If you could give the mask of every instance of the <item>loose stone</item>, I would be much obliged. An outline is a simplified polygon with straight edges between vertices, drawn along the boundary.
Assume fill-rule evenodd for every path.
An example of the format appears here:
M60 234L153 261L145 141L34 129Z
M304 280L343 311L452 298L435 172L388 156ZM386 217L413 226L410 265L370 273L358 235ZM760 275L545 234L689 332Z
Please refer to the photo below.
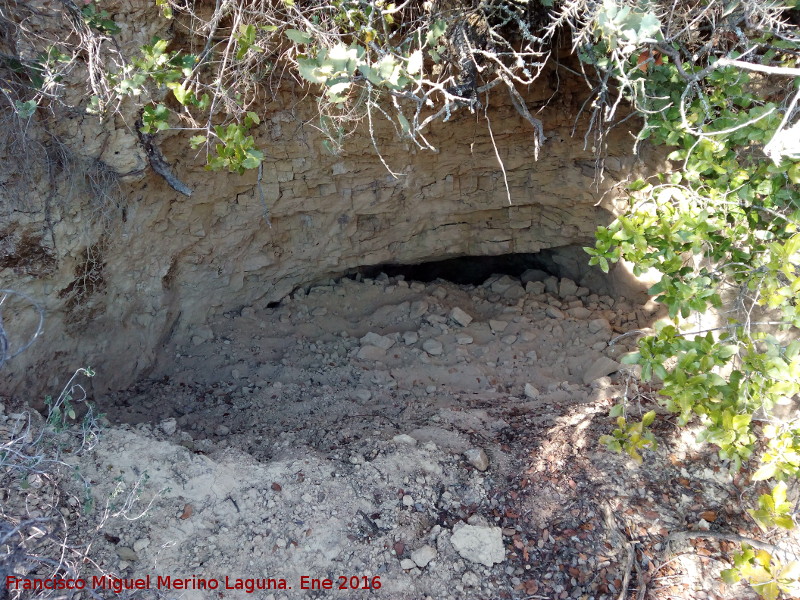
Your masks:
M417 332L413 331L403 332L403 340L406 345L412 345L418 341L419 337Z
M589 321L588 326L589 332L594 334L604 330L610 330L611 326L607 319L600 318Z
M375 346L384 350L387 350L394 345L395 341L391 338L377 334L373 332L370 332L363 336L360 340L362 346L366 346L368 345Z
M539 390L530 383L526 383L524 390L525 396L532 399L536 399L539 398L540 394Z
M428 339L423 342L423 349L429 354L433 356L441 355L443 352L443 348L442 344L438 340L432 339Z
M489 466L489 459L485 452L482 448L470 448L463 453L468 463L470 464L480 471L486 471Z
M437 556L437 550L429 545L425 545L411 553L411 558L417 567L424 568Z
M495 333L499 333L504 331L508 326L508 322L500 320L490 320L489 323L491 330Z
M575 296L578 289L577 284L573 280L566 278L560 279L558 294L563 298L571 296Z
M461 309L455 306L450 312L449 317L451 320L464 327L468 326L473 320L471 316Z
M505 550L503 544L501 527L478 526L459 523L453 529L453 533L450 540L454 548L464 559L490 567L505 560Z

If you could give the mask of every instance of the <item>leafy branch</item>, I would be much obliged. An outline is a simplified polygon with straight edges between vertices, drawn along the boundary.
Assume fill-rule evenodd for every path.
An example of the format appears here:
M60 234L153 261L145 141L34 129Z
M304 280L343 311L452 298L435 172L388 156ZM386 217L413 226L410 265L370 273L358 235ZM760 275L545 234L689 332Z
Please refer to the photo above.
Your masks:
M625 359L641 366L642 379L660 381L659 402L684 425L696 420L704 426L698 439L717 445L720 457L737 471L755 455L759 439L768 440L752 480L779 480L749 513L761 527L794 528L793 505L787 501L784 480L797 478L800 452L800 422L774 417L773 407L793 403L800 393L800 342L795 341L800 323L800 137L787 138L786 133L798 130L797 91L800 87L800 35L784 18L797 3L736 2L725 6L677 4L664 13L645 5L607 0L592 15L569 18L584 61L601 75L594 110L605 113L598 123L610 121L622 96L635 107L645 122L638 139L674 148L668 157L673 165L649 181L635 181L630 187L630 209L609 226L597 229L595 246L586 248L590 261L608 272L611 264L624 259L633 263L635 275L654 268L662 277L649 291L667 308L669 317L639 341L638 351ZM783 565L771 553L744 545L723 577L728 581L744 579L766 599L797 592L800 575L796 561ZM610 447L632 453L646 434L646 426L626 438L623 426L604 440ZM720 326L698 332L697 315L716 318ZM707 31L690 25L705 21L715 25ZM574 9L575 3L566 4L561 16ZM616 99L611 98L612 81L616 87Z

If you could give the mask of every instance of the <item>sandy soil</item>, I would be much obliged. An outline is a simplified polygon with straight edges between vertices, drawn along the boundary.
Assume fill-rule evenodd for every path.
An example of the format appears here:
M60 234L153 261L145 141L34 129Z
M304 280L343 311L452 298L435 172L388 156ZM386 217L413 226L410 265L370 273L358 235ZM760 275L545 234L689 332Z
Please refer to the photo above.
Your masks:
M196 332L190 346L169 349L152 378L127 391L95 399L107 422L98 446L69 460L91 484L90 498L75 492L56 505L83 554L83 574L92 592L50 596L69 598L385 598L387 600L580 598L752 598L748 588L723 586L717 579L734 545L701 537L707 530L765 538L743 513L743 503L760 491L734 479L712 451L697 446L666 419L657 429L660 445L641 465L609 452L597 440L614 427L607 411L624 396L634 416L651 408L651 389L640 384L617 360L636 343L634 334L609 344L624 332L650 326L653 313L624 300L594 295L569 280L522 281L495 275L480 286L407 282L400 277L333 281L298 292L273 308L248 307ZM54 487L49 481L26 487L12 479L3 500L29 513L50 498ZM49 566L18 560L12 572L46 578ZM690 530L699 537L667 546L668 535ZM146 585L147 588L118 594L102 585ZM1 415L7 433L19 415ZM10 597L34 597L32 592L10 590ZM544 274L528 273L523 279L542 279Z

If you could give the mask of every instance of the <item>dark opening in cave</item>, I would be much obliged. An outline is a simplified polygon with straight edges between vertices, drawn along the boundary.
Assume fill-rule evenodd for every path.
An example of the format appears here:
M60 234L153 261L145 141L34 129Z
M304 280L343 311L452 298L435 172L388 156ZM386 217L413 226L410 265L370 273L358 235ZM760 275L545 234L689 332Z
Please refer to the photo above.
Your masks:
M430 282L439 279L462 285L480 285L493 275L507 275L519 278L529 270L539 271L527 273L523 281L542 281L547 277L567 278L595 293L627 298L639 302L647 301L647 285L637 280L627 272L613 269L610 274L604 273L600 268L589 265L589 257L580 245L570 245L552 248L548 248L536 253L513 253L489 256L460 256L442 260L428 261L410 264L386 263L361 267L349 271L345 276L374 278L383 273L391 277L403 276L408 281Z
M502 274L519 277L528 270L537 270L542 272L527 279L532 280L541 280L548 276L565 277L591 287L608 287L603 285L607 276L598 269L589 266L588 262L589 258L580 245L571 245L546 249L536 253L516 253L488 256L461 256L443 260L429 261L412 264L387 263L359 268L351 274L360 274L364 277L375 277L382 272L392 277L403 275L405 279L426 282L441 279L463 285L467 284L478 285L494 274Z
M466 256L416 264L386 264L360 268L359 272L365 277L374 277L381 273L386 273L389 277L404 276L406 280L413 280L425 282L441 279L460 284L480 284L493 274L504 274L518 277L530 269L538 269L548 274L553 274L538 254L527 253L493 256Z

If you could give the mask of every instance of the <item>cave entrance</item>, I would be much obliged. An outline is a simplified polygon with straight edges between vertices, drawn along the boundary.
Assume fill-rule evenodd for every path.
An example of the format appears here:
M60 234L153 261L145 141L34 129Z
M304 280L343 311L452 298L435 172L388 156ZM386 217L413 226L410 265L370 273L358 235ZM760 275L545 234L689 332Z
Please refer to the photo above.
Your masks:
M543 277L555 275L536 253L519 253L494 256L466 256L414 264L385 264L362 268L358 271L365 277L374 277L382 273L392 277L403 276L407 280L413 280L427 283L439 279L462 285L479 285L492 275L496 274L520 277L527 271L539 271Z
M595 388L612 389L610 378L592 387L593 382L620 371L619 358L636 348L636 336L626 333L648 328L656 314L623 296L605 292L616 287L615 272L607 275L591 267L581 246L567 246L538 252L490 256L465 256L417 263L365 266L296 290L276 305L250 306L226 314L168 350L149 381L104 400L106 418L128 423L156 423L163 436L177 433L202 453L237 444L248 453L264 460L296 443L298 431L315 451L331 451L389 426L395 431L424 430L439 413L457 417L475 399L542 402L542 406L588 401Z
M391 277L403 276L407 280L419 281L427 283L439 279L462 285L480 285L493 275L506 275L523 279L523 284L529 281L542 281L548 277L567 278L597 294L623 298L642 303L647 301L647 284L638 280L624 269L614 268L607 274L597 267L588 265L589 257L578 244L545 249L536 253L515 253L487 256L462 256L445 259L408 264L386 263L357 268L353 274L372 279L383 273Z

